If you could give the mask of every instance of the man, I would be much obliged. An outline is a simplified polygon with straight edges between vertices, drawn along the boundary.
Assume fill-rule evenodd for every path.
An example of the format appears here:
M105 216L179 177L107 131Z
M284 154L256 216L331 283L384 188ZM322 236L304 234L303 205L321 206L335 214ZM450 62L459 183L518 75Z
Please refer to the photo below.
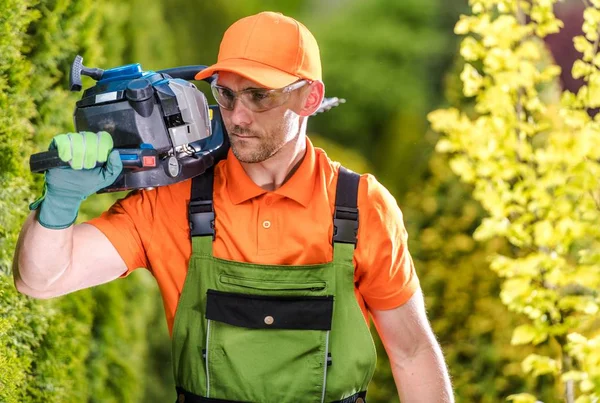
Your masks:
M81 200L113 182L123 168L107 133L58 135L53 141L62 159L70 162L73 169L51 169L47 174L44 196L32 205L34 211L23 226L15 261L15 283L20 292L39 298L49 298L114 280L141 266L151 270L161 290L172 341L174 374L181 402L365 402L366 389L375 367L375 352L368 328L369 313L384 343L402 402L453 402L450 383L441 352L427 320L418 280L408 250L401 212L391 194L370 175L357 176L329 160L322 150L314 148L306 135L307 118L317 110L324 96L319 50L315 39L304 25L279 13L265 12L236 21L224 34L216 64L197 74L197 80L219 74L212 86L232 145L228 156L209 172L194 179L151 190L134 191L99 218L73 226ZM94 168L97 161L107 162L103 168Z

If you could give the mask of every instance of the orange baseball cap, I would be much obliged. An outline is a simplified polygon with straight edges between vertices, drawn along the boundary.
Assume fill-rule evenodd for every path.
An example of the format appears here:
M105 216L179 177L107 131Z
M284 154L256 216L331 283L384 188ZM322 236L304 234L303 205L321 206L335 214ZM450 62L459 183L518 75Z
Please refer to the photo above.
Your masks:
M300 79L321 80L322 75L319 49L315 38L305 26L294 19L275 12L261 12L261 13L240 19L230 26L224 34L220 47L217 63L197 73L194 79L199 80L209 77L219 71L229 71L240 75L268 88L280 88L288 85Z

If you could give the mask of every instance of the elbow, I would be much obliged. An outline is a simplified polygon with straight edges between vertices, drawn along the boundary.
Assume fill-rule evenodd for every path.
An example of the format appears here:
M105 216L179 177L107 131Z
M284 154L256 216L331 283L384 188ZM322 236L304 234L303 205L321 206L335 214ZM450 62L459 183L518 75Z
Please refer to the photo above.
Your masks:
M22 294L36 299L48 299L52 297L50 293L45 290L35 289L27 285L19 276L15 274L14 279L14 284L17 291Z
M32 293L33 290L26 285L21 279L15 276L14 280L14 284L17 291L22 294L28 296L36 298L35 297L34 293Z
M47 290L40 290L34 289L28 286L22 281L15 281L15 287L19 293L27 296L32 298L44 300L53 298L56 295Z
M410 363L424 356L435 355L441 353L439 345L432 332L426 332L419 337L414 339L410 342L403 343L402 345L395 345L393 349L389 352L390 360L401 366L405 363Z
M17 291L22 294L33 298L40 299L48 299L53 296L49 290L49 283L40 285L38 283L34 289L29 283L24 280L19 269L16 260L13 264L13 275L14 285Z
M438 350L434 344L430 343L423 343L410 346L406 346L403 348L398 350L390 357L390 361L392 361L401 366L406 363L410 363L416 360L425 355L435 354Z

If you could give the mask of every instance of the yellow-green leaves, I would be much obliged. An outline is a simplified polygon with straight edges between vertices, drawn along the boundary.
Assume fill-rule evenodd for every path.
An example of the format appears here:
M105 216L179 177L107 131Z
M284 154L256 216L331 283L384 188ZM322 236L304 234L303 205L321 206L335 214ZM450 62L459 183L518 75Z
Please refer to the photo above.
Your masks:
M472 16L461 15L459 20L455 26L454 30L455 34L460 35L465 35L476 30L476 27L483 21L480 17ZM489 21L489 16L487 16L487 21Z
M592 73L594 70L594 66L581 60L576 60L573 65L572 70L572 74L573 78L580 78L585 77Z
M470 0L473 15L462 15L455 27L455 33L465 35L459 52L466 62L461 74L464 95L475 99L474 109L465 112L454 109L433 111L428 117L434 130L442 134L436 148L438 152L451 153L450 166L461 179L473 186L473 195L488 214L474 233L475 240L503 237L513 245L512 255L491 257L491 268L504 280L500 295L502 301L510 310L523 315L529 321L514 329L511 343L517 345L536 345L551 340L569 360L533 354L522 361L522 370L531 376L552 375L556 382L576 382L579 403L600 397L600 336L586 333L600 314L600 167L600 113L591 118L588 110L600 107L600 55L598 51L600 20L600 0L594 0L584 13L583 35L573 38L574 48L583 55L573 66L571 74L586 83L576 94L556 91L560 69L547 54L542 38L559 30L563 23L554 16L553 8L557 0ZM527 394L514 394L507 399L516 402L535 402L535 397Z
M484 46L479 42L472 37L467 37L461 42L460 51L461 56L467 61L475 61L481 59L485 54L486 50Z
M531 286L531 280L527 278L521 277L512 278L505 281L502 287L502 290L500 294L502 301L506 305L511 305L516 301L525 299L530 296L532 291Z
M598 25L600 22L600 10L591 7L585 9L583 14L584 18L584 23L582 29L587 39L592 42L596 41L598 38Z
M573 38L573 40L575 49L579 52L583 54L582 60L588 62L593 61L595 54L593 43L588 40L585 36L577 36Z
M512 402L515 403L537 403L537 399L533 395L525 393L519 393L521 394L516 394L508 396L507 400Z
M483 80L481 76L478 72L473 66L466 63L460 76L460 77L464 84L463 88L463 92L465 96L470 97L476 95L479 91L483 84Z
M558 303L559 308L567 313L572 311L575 312L581 312L591 316L597 314L599 310L598 302L592 296L582 295L573 295L561 298Z
M560 366L558 361L548 357L535 354L531 354L523 361L522 366L522 370L526 373L531 373L536 377L541 375L550 374L555 375L559 373Z
M539 0L531 2L533 3L530 15L531 19L535 22L535 33L537 36L542 38L550 34L559 32L559 31L564 25L561 20L556 18L553 12L553 5L559 0Z
M536 345L546 340L548 336L548 333L533 326L528 324L519 326L513 330L513 335L511 340L511 344L516 345L528 344L532 344Z
M576 358L581 364L581 370L574 373L566 373L562 377L569 377L574 380L579 382L579 388L584 395L580 396L590 400L580 400L583 402L590 402L595 401L600 398L600 334L590 340L578 333L573 333L568 336L568 343L566 348L570 355ZM577 399L576 403L581 402Z

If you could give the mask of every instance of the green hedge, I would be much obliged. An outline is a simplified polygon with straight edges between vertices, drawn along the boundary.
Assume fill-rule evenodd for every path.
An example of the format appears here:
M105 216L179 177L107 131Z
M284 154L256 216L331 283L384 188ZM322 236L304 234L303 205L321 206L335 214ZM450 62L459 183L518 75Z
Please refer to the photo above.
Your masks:
M8 274L17 237L17 229L27 213L22 209L15 209L14 206L21 205L30 196L29 187L30 174L24 169L22 162L31 149L30 140L33 129L29 120L35 113L35 105L32 98L27 94L30 88L31 63L24 58L21 52L25 41L25 32L30 23L40 16L38 12L28 9L28 3L18 0L7 0L0 3L0 146L0 215L0 271Z
M125 281L119 281L52 300L42 301L23 296L15 290L11 273L11 264L19 230L28 212L27 205L40 192L43 176L34 177L28 172L27 159L32 152L45 148L53 135L72 130L72 116L74 101L81 95L68 92L68 73L71 62L76 54L83 54L86 65L111 66L122 62L135 52L135 46L124 46L135 32L128 22L133 12L132 6L116 1L97 2L90 0L5 0L0 3L0 289L0 402L133 402L150 401L144 397L146 381L154 375L147 372L149 334L166 334L166 326L155 329L159 317L164 322L162 307L155 302L161 299L149 273L135 273ZM156 12L141 22L148 29L162 14ZM80 215L84 218L96 214L100 208L86 208ZM155 37L166 36L164 32L154 30ZM105 197L104 207L113 200Z

